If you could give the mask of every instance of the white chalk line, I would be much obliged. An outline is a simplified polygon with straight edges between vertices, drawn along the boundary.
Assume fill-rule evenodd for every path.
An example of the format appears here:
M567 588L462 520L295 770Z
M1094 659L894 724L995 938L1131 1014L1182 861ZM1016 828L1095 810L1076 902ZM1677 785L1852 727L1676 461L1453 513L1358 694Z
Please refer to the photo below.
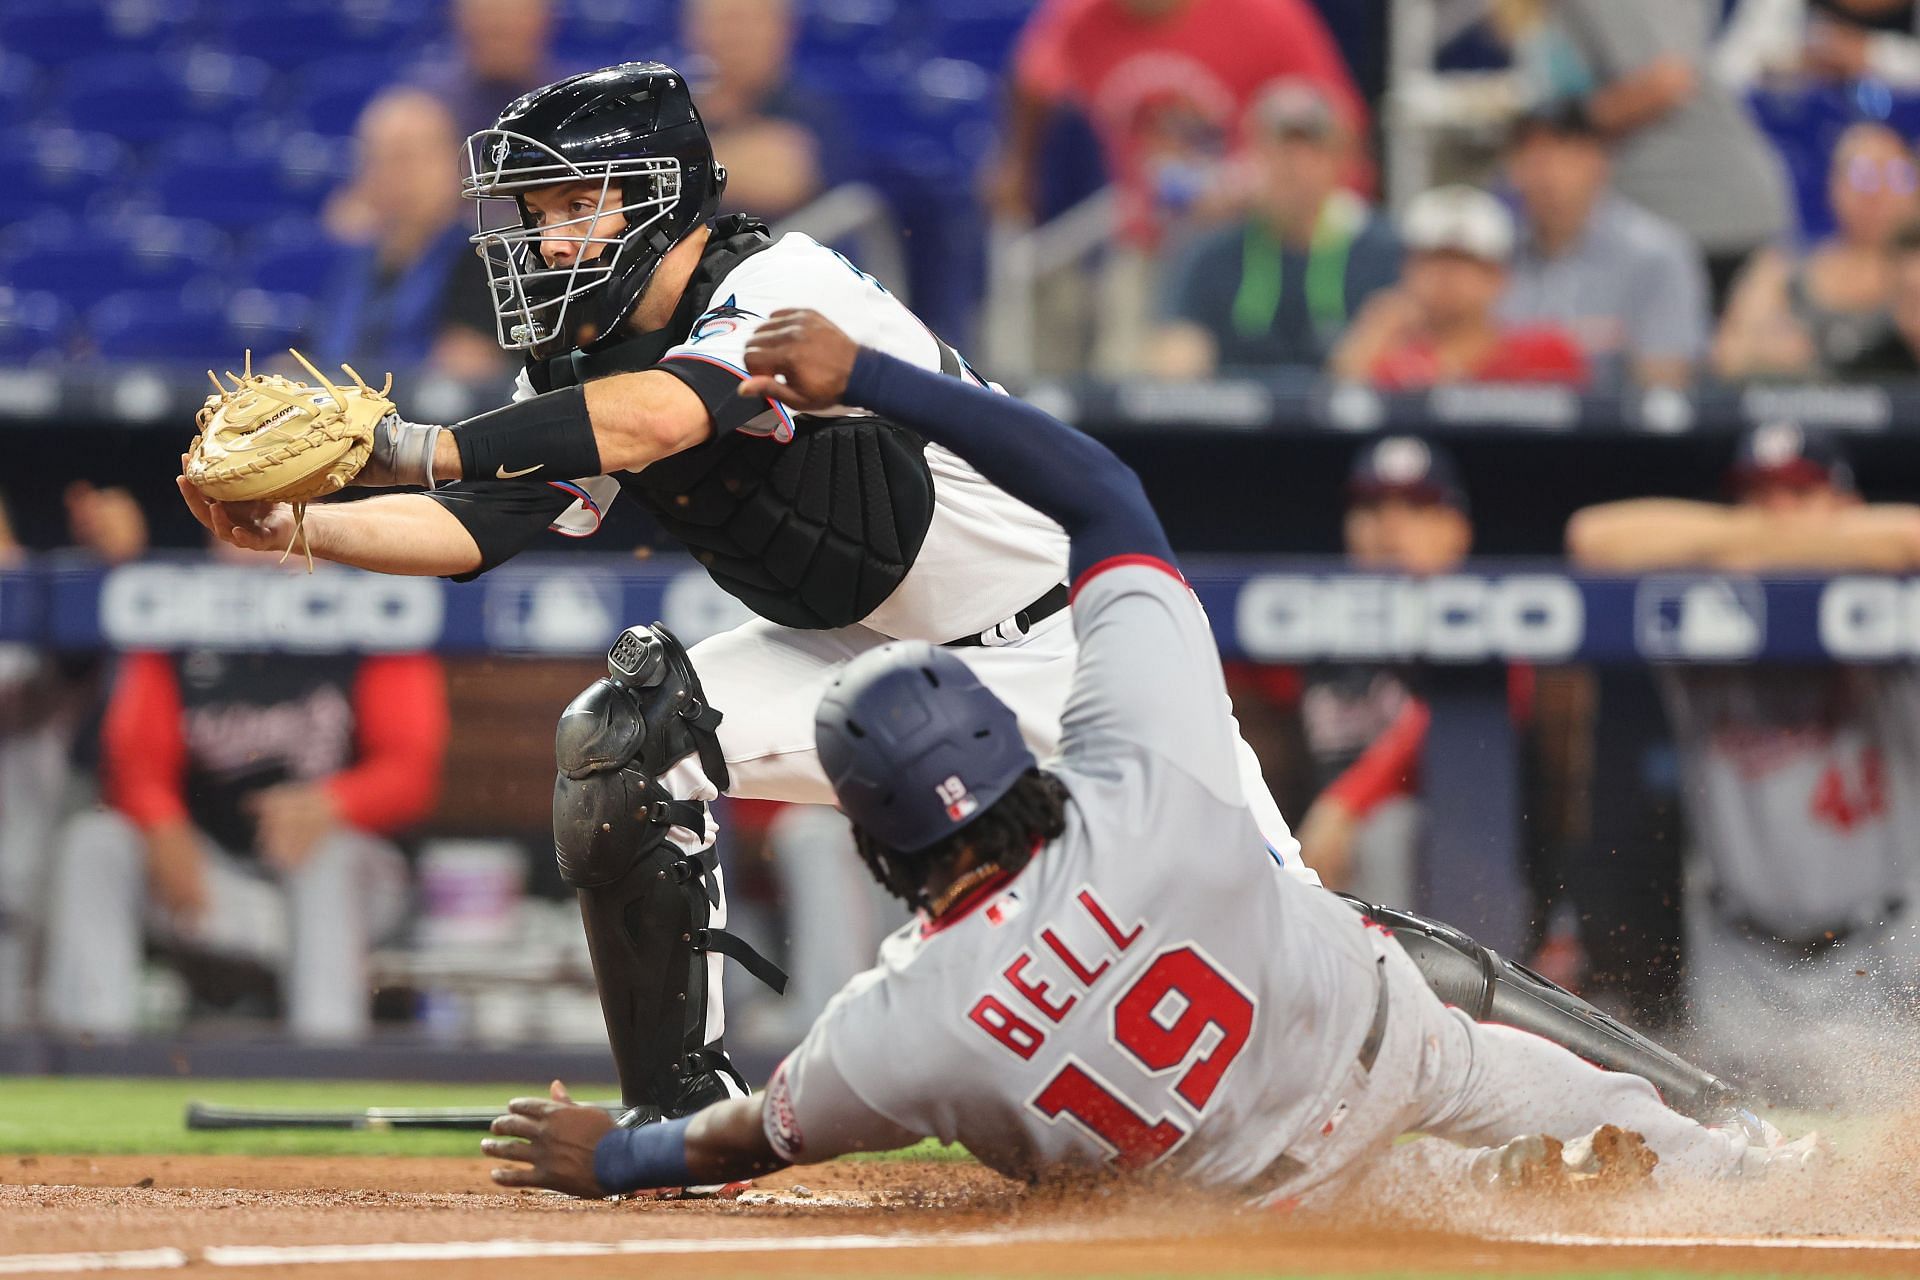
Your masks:
M278 1265L480 1260L514 1258L581 1257L725 1253L823 1252L1006 1245L1016 1238L1011 1232L971 1232L946 1235L850 1235L797 1237L653 1238L612 1241L544 1241L519 1239L461 1242L432 1242L306 1246L208 1246L203 1252L204 1261L214 1266L274 1266ZM1033 1240L1031 1233L1018 1238Z
M1071 1233L1030 1231L935 1234L798 1236L794 1237L651 1238L610 1241L578 1241L505 1238L479 1241L411 1242L279 1246L213 1245L198 1251L198 1260L212 1267L254 1267L679 1255L723 1253L848 1252L933 1248L970 1248L1086 1237ZM1561 1233L1541 1233L1490 1237L1495 1242L1570 1248L1707 1248L1902 1252L1920 1252L1920 1240L1874 1238L1697 1236L1623 1237ZM143 1250L0 1255L0 1275L180 1269L197 1259L179 1248Z
M13 1255L0 1255L0 1274L46 1274L125 1270L177 1269L187 1266L190 1260L185 1252L176 1248L154 1248L156 1249L109 1252L80 1252Z
M1920 1240L1864 1237L1805 1236L1667 1236L1622 1237L1565 1233L1538 1233L1489 1237L1497 1241L1563 1247L1608 1248L1718 1248L1859 1251L1920 1252Z

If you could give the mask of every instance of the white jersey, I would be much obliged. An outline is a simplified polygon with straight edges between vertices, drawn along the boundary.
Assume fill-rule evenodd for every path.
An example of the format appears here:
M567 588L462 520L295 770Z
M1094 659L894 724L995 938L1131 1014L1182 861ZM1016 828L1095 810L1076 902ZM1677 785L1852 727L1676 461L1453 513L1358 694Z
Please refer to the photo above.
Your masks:
M1056 523L988 482L972 466L944 448L929 444L925 452L934 483L935 506L925 539L903 581L861 624L890 637L939 643L986 630L1017 613L1066 578L1067 538ZM916 315L846 258L802 233L792 232L735 266L714 289L712 306L693 324L686 341L668 350L660 362L697 361L745 376L744 352L754 330L777 310L802 307L817 310L859 343L929 370L942 367L942 344ZM594 531L621 488L612 477L578 479L579 498L552 523L553 530L578 537ZM787 441L796 427L786 408L770 403L767 409L738 430ZM515 400L536 393L523 370L516 385ZM838 416L865 412L838 406L810 416Z
M1347 1080L1375 1013L1378 953L1361 917L1340 901L1279 871L1246 804L1221 669L1203 610L1178 575L1160 561L1124 556L1083 577L1072 610L1080 648L1058 758L1047 764L1070 791L1066 830L1014 878L983 887L933 925L917 920L885 941L877 967L851 981L773 1077L763 1115L772 1145L787 1160L812 1162L854 1150L896 1148L930 1135L961 1143L987 1165L1015 1177L1110 1163L1134 1169L1163 1163L1204 1186L1240 1186L1267 1172Z

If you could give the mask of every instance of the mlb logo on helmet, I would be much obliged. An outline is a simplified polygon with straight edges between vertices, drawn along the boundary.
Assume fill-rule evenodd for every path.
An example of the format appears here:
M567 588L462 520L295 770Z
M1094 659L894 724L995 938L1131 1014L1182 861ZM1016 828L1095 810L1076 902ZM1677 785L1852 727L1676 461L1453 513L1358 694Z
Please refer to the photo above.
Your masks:
M979 809L978 801L971 795L966 785L958 775L952 775L936 786L936 796L944 806L949 820L957 823L963 821Z

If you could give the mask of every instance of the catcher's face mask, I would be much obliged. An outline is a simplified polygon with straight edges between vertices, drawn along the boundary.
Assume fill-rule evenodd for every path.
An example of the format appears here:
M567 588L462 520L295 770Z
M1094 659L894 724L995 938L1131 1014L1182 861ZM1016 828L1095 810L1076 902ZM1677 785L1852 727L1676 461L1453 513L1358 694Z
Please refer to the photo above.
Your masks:
M670 156L574 163L534 138L495 128L469 138L463 194L478 203L478 232L471 238L486 265L496 310L498 340L506 350L529 349L539 354L574 345L582 323L594 326L586 341L607 337L622 322L674 240L662 227L681 197L680 163ZM562 186L575 188L585 199L569 199L559 216L538 218L525 197L530 191Z

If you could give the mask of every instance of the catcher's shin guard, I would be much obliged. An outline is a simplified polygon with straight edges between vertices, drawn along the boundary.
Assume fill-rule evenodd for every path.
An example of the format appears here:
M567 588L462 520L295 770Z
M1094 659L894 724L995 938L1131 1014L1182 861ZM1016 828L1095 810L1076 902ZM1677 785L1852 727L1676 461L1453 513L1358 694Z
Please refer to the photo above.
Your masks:
M1416 964L1439 999L1478 1021L1496 1023L1527 1031L1559 1044L1599 1067L1642 1076L1656 1086L1669 1107L1707 1123L1732 1118L1740 1104L1734 1087L1699 1068L1568 991L1477 942L1454 927L1412 913L1366 903L1348 894L1339 895L1357 910L1390 932Z
M556 858L563 878L577 893L624 1102L642 1119L685 1114L727 1094L723 1073L740 1083L716 1035L709 1035L710 952L732 957L777 990L784 989L786 976L739 938L710 923L724 900L703 802L673 798L659 779L663 772L694 755L717 790L729 781L714 732L721 715L706 704L686 651L664 626L624 631L609 653L609 675L576 697L563 714L556 734L557 775L553 805Z

